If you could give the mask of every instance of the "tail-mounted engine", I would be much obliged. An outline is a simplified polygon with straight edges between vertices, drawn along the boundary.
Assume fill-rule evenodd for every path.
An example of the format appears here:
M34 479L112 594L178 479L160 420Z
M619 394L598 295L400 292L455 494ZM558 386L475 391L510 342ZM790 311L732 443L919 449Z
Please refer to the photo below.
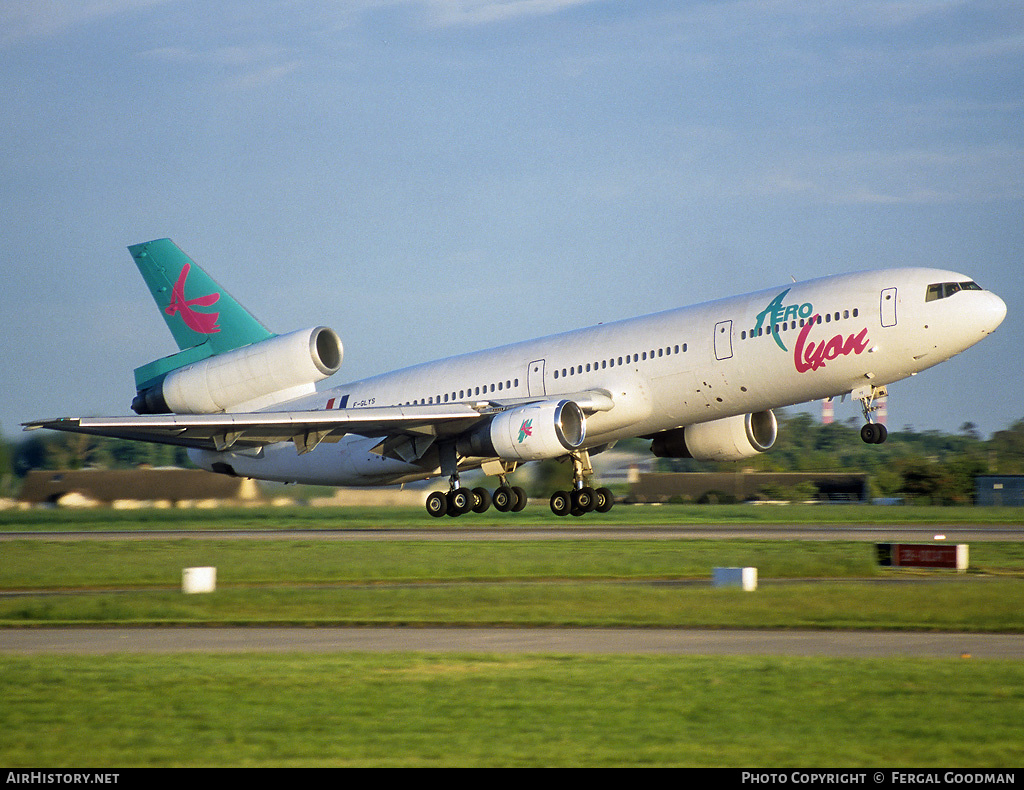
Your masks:
M139 392L131 406L137 414L183 413L192 414L253 410L313 392L315 383L332 375L340 369L343 357L342 341L334 331L324 326L277 336L196 362L168 373L161 383Z
M479 425L459 440L457 447L459 453L465 456L496 458L513 461L528 461L560 457L579 448L583 444L586 433L585 417L579 406L574 401L562 400L527 404L498 413L489 421Z
M656 457L677 458L690 458L707 461L726 461L741 460L766 451L774 445L778 434L777 421L771 409L758 413L742 415L688 426L655 435L651 447L652 452Z

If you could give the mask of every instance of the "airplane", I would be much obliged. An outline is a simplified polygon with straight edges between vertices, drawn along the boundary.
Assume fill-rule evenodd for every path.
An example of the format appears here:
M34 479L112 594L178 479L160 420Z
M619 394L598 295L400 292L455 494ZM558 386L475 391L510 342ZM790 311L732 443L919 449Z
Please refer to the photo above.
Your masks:
M134 416L62 418L24 423L25 431L40 428L184 446L196 466L223 474L283 482L339 486L384 486L446 476L449 488L427 495L426 510L432 517L457 516L490 508L518 513L526 504L525 492L505 477L522 464L547 458L571 461L572 485L550 497L551 511L560 516L609 511L614 501L610 489L595 486L590 457L627 438L649 438L654 456L717 461L742 460L772 449L779 431L773 410L813 400L847 397L860 401L865 420L860 437L867 443L884 443L888 431L872 417L888 386L947 360L992 334L1006 316L1006 303L963 274L930 268L905 268L834 275L429 362L323 390L315 385L340 371L344 349L338 334L324 325L276 335L250 314L169 238L128 247L180 351L135 369ZM499 479L496 490L463 487L460 474L474 469Z

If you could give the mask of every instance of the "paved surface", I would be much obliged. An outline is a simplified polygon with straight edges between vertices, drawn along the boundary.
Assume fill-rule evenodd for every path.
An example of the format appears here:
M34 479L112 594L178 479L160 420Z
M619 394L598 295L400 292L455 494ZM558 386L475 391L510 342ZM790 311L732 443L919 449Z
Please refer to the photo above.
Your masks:
M933 542L938 537L948 543L986 541L1024 542L1024 525L912 525L842 524L834 525L788 524L625 526L590 525L573 521L568 527L539 527L517 526L511 520L508 527L338 529L182 530L150 530L128 531L106 530L38 532L34 531L0 531L0 541L23 540L75 541L196 539L201 540L442 541L599 540L761 539L766 540L916 542Z
M588 654L742 655L861 657L926 657L1018 660L1024 658L1024 634L1004 634L654 629L468 628L185 628L40 628L0 630L0 653L15 654L59 653L64 654L215 652L369 652L392 651Z

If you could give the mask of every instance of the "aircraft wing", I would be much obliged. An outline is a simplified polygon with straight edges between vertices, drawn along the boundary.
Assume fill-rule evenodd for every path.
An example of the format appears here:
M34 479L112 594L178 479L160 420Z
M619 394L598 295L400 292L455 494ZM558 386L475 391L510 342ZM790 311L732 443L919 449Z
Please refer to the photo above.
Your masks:
M272 411L248 413L186 414L65 418L34 421L23 425L25 430L46 429L218 451L257 449L270 444L292 441L300 455L309 452L322 442L338 442L346 433L384 440L379 447L388 454L404 439L428 439L459 434L495 413L511 406L538 401L541 397L482 402L358 408L308 411ZM576 400L585 412L607 411L613 404L607 391L597 390L562 397Z
M484 414L462 403L430 406L374 407L337 410L204 414L193 415L179 414L108 417L64 418L25 423L25 431L39 428L220 451L252 449L283 441L293 441L300 454L314 449L321 441L336 442L349 433L372 437L405 436L432 436L459 433L484 418Z

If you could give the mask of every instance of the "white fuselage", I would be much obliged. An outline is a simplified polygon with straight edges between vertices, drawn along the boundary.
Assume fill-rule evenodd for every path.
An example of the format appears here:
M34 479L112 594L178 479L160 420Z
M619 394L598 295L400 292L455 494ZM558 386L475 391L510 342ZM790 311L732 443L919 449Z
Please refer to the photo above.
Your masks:
M826 277L422 364L333 388L288 403L288 410L373 407L408 404L471 403L543 396L550 398L599 389L609 393L615 407L587 417L585 448L595 448L626 437L646 436L675 428L835 396L892 383L947 360L983 339L1001 323L1007 309L999 297L985 290L963 290L928 300L929 285L970 282L966 275L934 269L897 269ZM370 452L380 440L351 435L301 456L287 443L268 447L258 454L193 451L193 457L201 467L226 459L238 474L265 479L335 485L385 485L438 475L436 456L410 464ZM461 468L479 467L481 459L460 459Z

